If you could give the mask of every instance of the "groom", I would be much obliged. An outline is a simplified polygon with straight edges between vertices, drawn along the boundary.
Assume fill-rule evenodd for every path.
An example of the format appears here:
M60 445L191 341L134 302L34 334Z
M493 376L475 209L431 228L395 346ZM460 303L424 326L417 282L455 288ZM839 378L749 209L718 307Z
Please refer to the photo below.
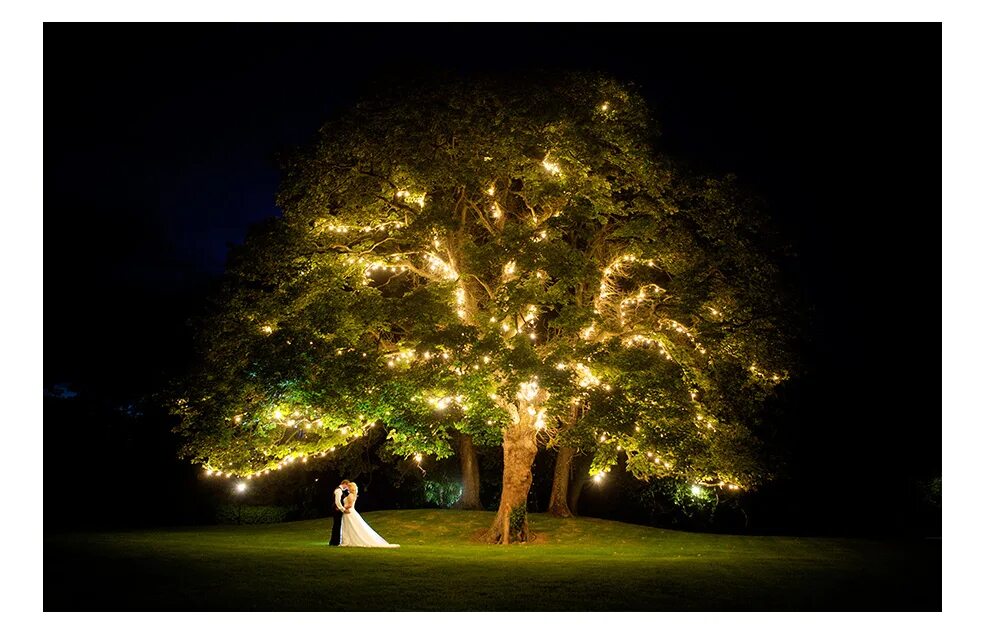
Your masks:
M330 546L340 546L341 542L342 518L344 511L343 501L349 494L348 485L350 481L347 479L343 479L333 493L335 510L333 514L333 523L331 537L329 543Z

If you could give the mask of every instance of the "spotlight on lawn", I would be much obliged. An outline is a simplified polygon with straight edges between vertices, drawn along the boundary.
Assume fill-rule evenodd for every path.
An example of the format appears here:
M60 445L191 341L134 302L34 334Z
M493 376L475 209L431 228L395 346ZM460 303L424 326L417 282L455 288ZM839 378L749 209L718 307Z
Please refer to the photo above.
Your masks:
M236 492L240 493L244 493L246 491L247 487L247 483L243 482L239 482L235 487Z

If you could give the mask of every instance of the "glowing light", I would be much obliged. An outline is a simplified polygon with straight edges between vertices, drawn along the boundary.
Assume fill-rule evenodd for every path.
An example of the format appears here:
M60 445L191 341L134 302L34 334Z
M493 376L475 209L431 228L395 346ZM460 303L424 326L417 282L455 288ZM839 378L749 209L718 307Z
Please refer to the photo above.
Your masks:
M486 193L490 196L494 196L495 192L495 184L493 184L487 189Z
M579 375L578 383L580 387L586 388L598 386L601 382L599 378L593 374L591 370L585 365L581 363L576 363L576 369Z
M702 492L702 488L697 485L692 485L691 489L691 493L696 496L699 496Z
M532 378L529 382L519 384L519 390L517 394L518 399L520 399L530 402L538 395L540 388L536 378Z
M247 484L244 482L239 482L236 486L235 488L238 493L244 493L247 489Z
M497 203L492 203L490 207L490 214L493 219L498 219L502 217L503 213L500 207Z
M603 113L604 112L608 111L610 106L609 102L605 102L600 105L600 109Z
M273 417L277 420L281 420L283 417L281 410L277 409L273 412Z
M264 325L260 328L262 332L267 335L271 335L273 333L273 329L274 328L269 325Z
M423 458L421 454L420 453L416 453L418 454L415 454L414 459L417 463L420 463L421 462Z
M428 268L433 271L442 275L446 278L452 280L457 280L459 276L456 270L452 268L449 264L436 255L428 252L425 256L428 262Z
M542 166L550 173L553 175L561 175L561 169L559 165L546 158L542 161Z
M444 410L448 408L454 400L454 398L446 396L430 400L429 399L429 403L433 405L436 410Z
M508 277L514 275L516 271L516 261L512 260L508 262L503 266L503 274Z

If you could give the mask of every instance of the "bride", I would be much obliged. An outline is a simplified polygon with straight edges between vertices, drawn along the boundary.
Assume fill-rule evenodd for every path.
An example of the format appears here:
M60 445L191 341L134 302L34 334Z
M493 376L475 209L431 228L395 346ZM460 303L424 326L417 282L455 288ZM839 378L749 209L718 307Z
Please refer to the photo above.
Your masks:
M399 547L399 544L389 544L371 528L354 508L358 495L357 483L351 482L348 484L349 494L343 503L345 508L341 531L341 546L362 547Z

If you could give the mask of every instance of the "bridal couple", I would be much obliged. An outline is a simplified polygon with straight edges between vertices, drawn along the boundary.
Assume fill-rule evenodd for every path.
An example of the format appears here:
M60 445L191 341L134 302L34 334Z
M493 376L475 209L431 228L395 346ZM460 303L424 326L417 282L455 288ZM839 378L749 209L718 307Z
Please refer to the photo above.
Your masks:
M329 544L333 546L366 547L398 547L398 544L390 544L375 532L364 520L354 507L358 497L358 485L344 478L333 493L335 506L333 518L333 527Z

